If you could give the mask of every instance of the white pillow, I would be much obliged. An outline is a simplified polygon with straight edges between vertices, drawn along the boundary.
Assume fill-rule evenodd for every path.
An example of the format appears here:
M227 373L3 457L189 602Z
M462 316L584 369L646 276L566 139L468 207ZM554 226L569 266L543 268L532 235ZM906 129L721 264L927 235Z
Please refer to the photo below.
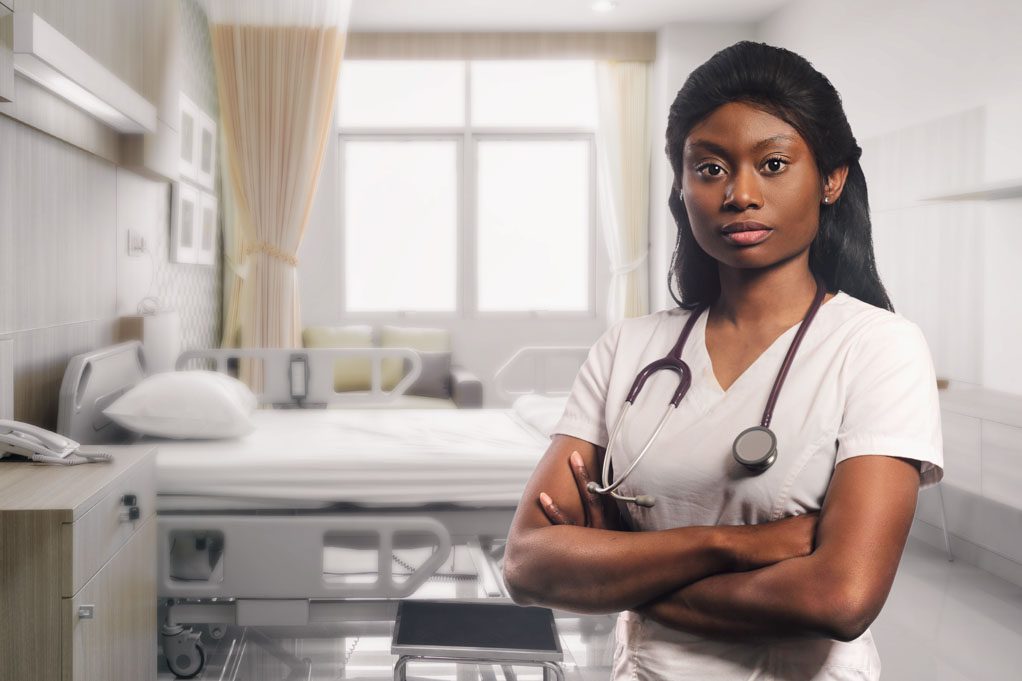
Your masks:
M257 405L257 399L244 383L226 375L211 371L198 370L160 373L146 378L106 408L103 413L120 425L137 433L176 439L207 439L241 437L256 428L251 416Z

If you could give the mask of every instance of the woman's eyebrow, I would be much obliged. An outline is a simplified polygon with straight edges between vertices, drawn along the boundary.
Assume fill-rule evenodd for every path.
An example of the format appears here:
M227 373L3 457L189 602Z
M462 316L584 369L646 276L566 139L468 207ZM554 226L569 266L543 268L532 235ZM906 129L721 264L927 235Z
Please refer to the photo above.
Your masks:
M729 151L717 143L707 140L697 139L689 142L686 148L689 149L701 148L711 152L723 155L728 155ZM769 146L778 142L792 142L796 139L793 135L780 134L758 141L752 148L754 152L764 147Z

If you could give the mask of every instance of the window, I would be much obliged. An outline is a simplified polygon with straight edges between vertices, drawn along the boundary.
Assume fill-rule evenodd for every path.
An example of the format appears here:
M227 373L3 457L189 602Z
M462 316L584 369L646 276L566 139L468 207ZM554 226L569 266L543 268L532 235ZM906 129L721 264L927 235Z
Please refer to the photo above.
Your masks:
M339 105L345 277L344 308L348 312L531 313L577 314L594 312L593 262L596 226L594 137L596 110L594 63L583 61L405 62L349 61L342 66Z

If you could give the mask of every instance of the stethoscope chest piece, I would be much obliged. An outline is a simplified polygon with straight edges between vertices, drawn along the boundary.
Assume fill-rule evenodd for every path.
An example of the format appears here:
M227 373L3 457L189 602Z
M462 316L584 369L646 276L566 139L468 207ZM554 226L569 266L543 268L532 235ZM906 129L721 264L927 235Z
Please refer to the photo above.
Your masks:
M737 462L753 473L760 473L768 469L775 461L777 457L777 438L769 428L759 425L744 429L735 439L733 445L733 456Z

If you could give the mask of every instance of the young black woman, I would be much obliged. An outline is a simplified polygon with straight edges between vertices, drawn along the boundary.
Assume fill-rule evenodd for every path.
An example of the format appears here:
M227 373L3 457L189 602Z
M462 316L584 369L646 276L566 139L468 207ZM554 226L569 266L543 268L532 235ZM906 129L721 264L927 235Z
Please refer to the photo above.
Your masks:
M886 600L908 535L918 491L942 478L942 447L935 377L929 350L918 326L894 312L875 267L865 180L859 164L860 153L833 85L806 60L784 49L744 41L721 51L690 75L670 111L666 146L676 180L669 204L679 229L671 276L678 308L616 323L597 341L580 371L550 446L525 490L509 536L504 575L515 601L583 612L619 612L613 679L839 680L880 678L880 661L868 627ZM617 491L656 498L653 507L617 502L586 487L599 478L610 434L637 372L669 351L689 321L692 329L682 353L692 372L691 387L648 452ZM653 432L679 381L676 374L661 371L648 379L613 446L614 472L625 471ZM735 435L759 422L789 347L803 325L807 326L778 396L770 428L777 435L777 459L768 469L753 473L731 456ZM816 315L805 323L820 281Z

